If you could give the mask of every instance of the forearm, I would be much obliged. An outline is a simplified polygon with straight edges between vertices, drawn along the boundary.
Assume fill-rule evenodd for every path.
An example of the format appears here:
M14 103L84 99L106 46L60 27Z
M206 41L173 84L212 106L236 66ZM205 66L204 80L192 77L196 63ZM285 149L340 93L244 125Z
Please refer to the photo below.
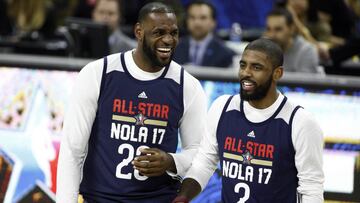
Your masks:
M302 195L302 201L300 202L305 203L322 203L324 202L323 195L321 194L315 194L313 195Z
M196 154L198 150L198 145L185 149L181 149L183 150L179 153L170 153L171 157L173 161L173 165L171 166L170 167L168 171L169 171L176 174L181 176L185 176L186 172L187 172L191 165L191 163Z
M79 191L80 177L80 162L75 160L67 146L65 144L61 146L58 164L57 177L57 189L56 198L58 203L73 203L77 202L78 195Z
M81 176L81 169L87 152L87 148L88 136L85 135L89 134L84 132L85 136L75 133L79 131L84 131L84 128L80 127L82 125L76 125L77 127L73 125L78 118L70 113L68 113L64 123L63 136L61 143L58 163L57 176L57 202L64 203L68 203L77 202L78 195ZM75 110L69 112L76 112Z
M293 133L294 147L296 152L295 157L295 164L298 171L299 185L297 189L298 193L301 194L304 203L318 203L323 202L323 184L324 180L323 165L323 135L322 131L317 123L314 119L312 115L304 110L300 110L296 114L293 121Z
M306 203L321 203L324 201L323 196L323 182L324 180L323 175L320 171L315 173L315 171L309 173L305 175L304 173L299 174L299 186L297 189L298 192L301 196L301 202Z

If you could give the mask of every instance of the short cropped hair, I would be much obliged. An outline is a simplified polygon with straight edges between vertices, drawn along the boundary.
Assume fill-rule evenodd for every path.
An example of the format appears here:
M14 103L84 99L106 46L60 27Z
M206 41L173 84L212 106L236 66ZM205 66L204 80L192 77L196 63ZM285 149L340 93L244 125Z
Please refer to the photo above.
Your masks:
M292 15L287 9L283 8L276 8L274 9L268 13L267 17L274 16L281 16L285 18L286 22L287 25L290 26L294 24L293 16Z
M150 13L171 13L175 14L175 11L170 7L162 3L158 2L151 2L153 3L149 3L143 6L139 12L138 18L138 22L143 22Z
M253 41L249 43L246 47L244 51L249 50L258 51L263 53L267 55L271 62L273 66L273 68L275 68L283 65L283 52L281 48L277 43L270 39L264 38L260 38L258 39Z
M212 16L213 20L216 20L217 16L216 8L214 6L211 2L204 0L193 0L195 1L191 1L186 7L187 13L188 11L191 6L198 5L205 5L209 7L211 11L211 18Z

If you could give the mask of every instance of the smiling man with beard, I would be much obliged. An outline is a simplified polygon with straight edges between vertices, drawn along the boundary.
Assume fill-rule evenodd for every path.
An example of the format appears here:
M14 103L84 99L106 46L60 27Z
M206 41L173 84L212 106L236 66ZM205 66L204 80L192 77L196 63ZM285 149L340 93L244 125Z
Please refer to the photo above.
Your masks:
M323 202L323 185L324 177L322 169L322 156L323 136L320 127L309 113L299 106L295 105L277 90L276 86L283 73L283 54L281 48L275 43L268 39L258 39L247 45L240 61L239 77L241 86L240 94L232 96L221 96L213 103L208 113L208 134L204 138L183 183L179 195L172 203L183 203L188 202L198 194L205 186L216 168L219 161L222 173L222 202L227 203L237 202L242 203L294 203L298 202L309 203L318 203Z
M176 17L172 9L162 3L151 3L144 6L139 13L138 22L135 26L134 32L138 42L137 48L127 52L110 55L90 63L83 68L79 74L69 105L69 109L65 118L63 134L58 165L57 190L57 202L64 203L70 203L77 202L79 192L86 202L110 202L135 203L171 202L180 186L178 175L184 176L189 167L198 147L201 137L206 130L206 96L199 82L171 59L178 40L178 30ZM175 153L178 145L178 137L179 133L182 145L181 153Z

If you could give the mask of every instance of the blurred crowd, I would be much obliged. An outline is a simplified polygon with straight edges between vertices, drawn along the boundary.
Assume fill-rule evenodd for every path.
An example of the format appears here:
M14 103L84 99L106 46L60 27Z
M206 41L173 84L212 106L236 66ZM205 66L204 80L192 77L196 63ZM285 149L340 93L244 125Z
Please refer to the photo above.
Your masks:
M360 0L226 0L163 0L162 2L172 6L177 14L180 30L180 40L173 59L181 64L200 66L210 66L222 68L237 67L234 57L241 55L241 45L260 37L265 37L273 39L283 48L285 55L285 71L325 74L325 67L332 67L341 68L343 62L352 62L359 66L360 40ZM19 53L42 54L66 56L82 56L74 54L73 48L85 45L74 42L75 37L69 26L69 18L84 19L84 26L94 23L106 25L107 47L104 54L120 52L135 48L136 42L133 33L133 27L137 20L136 14L142 6L150 0L46 0L0 0L0 53ZM85 39L87 30L80 35ZM100 57L89 54L84 57ZM94 42L94 38L88 38Z

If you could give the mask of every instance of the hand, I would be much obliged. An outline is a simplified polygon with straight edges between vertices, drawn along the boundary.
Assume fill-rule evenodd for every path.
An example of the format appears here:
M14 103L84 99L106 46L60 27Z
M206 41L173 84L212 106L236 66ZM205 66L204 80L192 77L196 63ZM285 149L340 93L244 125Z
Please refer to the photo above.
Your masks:
M181 187L177 197L171 202L173 203L188 203L201 192L201 187L199 183L194 179L190 178L185 178L187 179L184 179L181 185Z
M328 44L327 44L323 42L318 42L316 45L317 50L320 58L322 61L327 61L331 59L330 57L329 48Z
M189 199L187 197L183 196L178 196L171 202L174 203L189 203Z
M159 176L163 174L168 170L176 173L176 169L174 161L172 156L169 154L159 149L155 148L142 148L140 150L143 155L137 157L131 162L134 166L134 168L138 170L141 174L150 177Z

